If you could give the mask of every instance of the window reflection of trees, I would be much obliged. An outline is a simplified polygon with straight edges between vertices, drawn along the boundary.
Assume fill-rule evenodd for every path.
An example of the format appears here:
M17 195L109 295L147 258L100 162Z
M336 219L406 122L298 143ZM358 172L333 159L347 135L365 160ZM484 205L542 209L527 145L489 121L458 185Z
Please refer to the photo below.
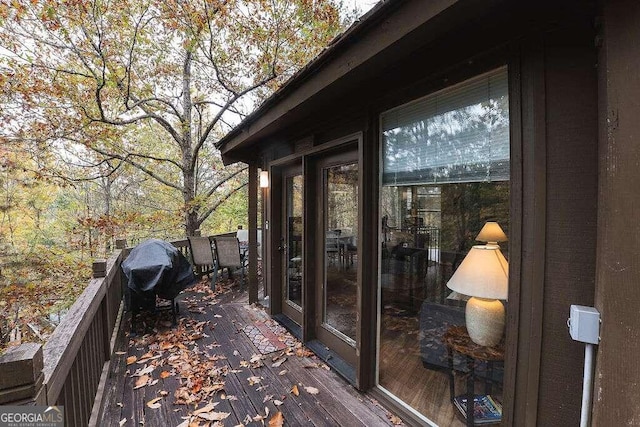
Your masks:
M327 170L327 207L328 211L327 220L327 228L332 229L351 228L354 232L357 227L358 179L358 173L357 164L349 164L332 167Z
M385 131L384 136L386 141L384 156L385 181L392 180L391 174L397 174L396 180L409 179L414 182L436 182L444 180L464 181L471 179L490 180L495 172L501 175L508 174L509 145L508 140L509 125L508 116L508 100L505 95L497 98L452 110L423 119L416 120L409 124Z

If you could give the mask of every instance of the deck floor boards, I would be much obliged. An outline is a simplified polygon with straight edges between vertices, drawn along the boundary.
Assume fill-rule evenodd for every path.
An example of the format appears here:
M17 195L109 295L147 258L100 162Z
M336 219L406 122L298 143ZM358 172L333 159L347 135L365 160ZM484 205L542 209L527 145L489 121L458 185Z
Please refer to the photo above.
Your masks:
M113 358L105 390L105 403L99 426L177 426L188 420L198 425L251 426L266 425L278 410L283 413L285 426L386 426L393 425L389 420L390 414L369 397L357 391L335 372L330 370L318 359L307 354L295 354L298 348L292 347L264 355L259 362L250 363L260 352L241 328L270 319L262 309L247 305L246 293L227 290L213 295L204 292L205 285L181 294L178 300L180 305L179 326L168 325L169 315L164 313L149 315L137 323L138 335L130 334L130 320L127 316L117 344L118 354ZM195 418L194 412L213 403L216 408L202 412L203 416L229 414L217 425L215 419ZM153 367L146 384L136 389L135 385L141 376L134 377L134 372ZM165 350L170 339L179 334L191 337ZM187 404L179 403L177 395L185 396L182 390L190 390L192 400ZM205 386L214 387L214 391L196 391L201 380ZM278 357L287 359L279 366L271 366ZM157 397L159 406L154 408L147 405ZM317 394L309 393L304 387L312 387L318 390ZM250 385L250 377L260 377L260 381ZM297 397L291 391L295 384L299 388ZM127 358L136 356L136 361L127 365ZM144 358L150 353L156 358ZM214 378L225 385L218 386ZM197 375L189 374L199 369Z

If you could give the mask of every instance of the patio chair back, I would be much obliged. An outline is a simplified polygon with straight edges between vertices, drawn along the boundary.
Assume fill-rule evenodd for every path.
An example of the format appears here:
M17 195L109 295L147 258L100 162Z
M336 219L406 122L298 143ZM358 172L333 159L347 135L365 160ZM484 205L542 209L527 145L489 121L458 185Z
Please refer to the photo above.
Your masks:
M209 237L193 236L188 237L191 252L192 260L194 267L200 267L208 271L212 270L215 263L212 246Z
M240 247L238 239L234 236L219 236L214 238L216 259L219 269L227 269L230 275L233 269L241 268L244 279L244 264L243 259L240 253Z

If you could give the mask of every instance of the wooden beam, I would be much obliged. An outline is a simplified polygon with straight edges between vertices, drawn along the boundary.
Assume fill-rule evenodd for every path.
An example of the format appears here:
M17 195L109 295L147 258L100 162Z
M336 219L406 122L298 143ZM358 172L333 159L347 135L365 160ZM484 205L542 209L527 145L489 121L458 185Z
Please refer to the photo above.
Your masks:
M507 403L511 413L506 414L507 422L515 425L536 426L538 412L538 393L540 373L543 318L546 245L546 161L544 52L542 39L535 38L523 43L521 64L514 64L518 70L511 70L510 101L514 107L511 112L515 156L512 169L512 221L510 245L510 264L516 267L510 272L509 301L517 301L518 307L509 310L509 322L507 330L507 365L511 365L507 374L507 386L515 384L513 395L508 397Z
M640 237L636 223L640 198L637 184L640 174L640 152L638 145L640 130L638 94L640 90L640 46L638 42L640 35L640 3L630 0L622 1L604 1L602 37L604 42L599 51L598 69L599 75L599 154L598 231L595 304L602 316L601 341L598 349L593 400L593 425L631 425L640 423L640 407L638 403L638 382L640 367L636 359L640 349L640 318L637 313L640 299Z
M249 164L249 183L248 187L249 195L248 217L249 233L249 264L248 268L249 296L249 304L258 303L258 290L257 265L258 261L257 228L257 209L258 187L258 169L256 163Z

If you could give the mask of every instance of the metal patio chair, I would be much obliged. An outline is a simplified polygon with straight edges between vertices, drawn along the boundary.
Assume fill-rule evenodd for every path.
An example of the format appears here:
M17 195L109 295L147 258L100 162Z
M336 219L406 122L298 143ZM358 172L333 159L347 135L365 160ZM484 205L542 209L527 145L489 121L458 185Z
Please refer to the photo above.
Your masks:
M215 252L215 256L217 263L217 268L223 271L226 267L230 278L231 277L233 269L242 269L242 283L244 283L245 271L246 264L245 260L241 255L239 241L235 236L219 236L214 238Z
M213 287L217 279L217 261L214 256L214 250L212 246L209 237L204 236L190 236L188 239L191 251L192 264L197 270L199 277L201 277L206 274L211 277L211 286Z

